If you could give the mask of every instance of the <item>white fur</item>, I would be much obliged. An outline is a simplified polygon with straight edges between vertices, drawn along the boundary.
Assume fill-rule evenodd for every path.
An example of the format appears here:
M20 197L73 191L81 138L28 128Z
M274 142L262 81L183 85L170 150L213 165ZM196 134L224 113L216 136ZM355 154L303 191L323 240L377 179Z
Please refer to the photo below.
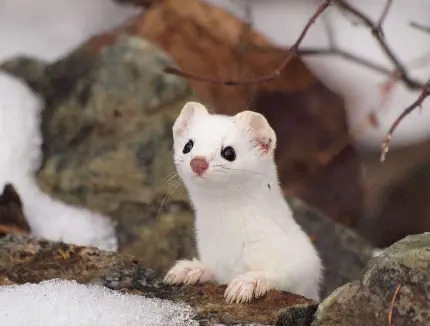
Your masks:
M181 260L166 274L165 282L172 284L214 281L220 284L228 284L225 294L227 302L247 302L266 293L270 289L286 290L319 301L319 286L322 276L322 264L317 252L307 235L295 221L278 183L278 177L273 155L276 137L264 117L256 113L247 112L232 116L209 114L203 106L197 103L188 103L184 108L174 126L174 142L175 162L178 172L188 191L195 210L195 229L200 260L187 261ZM209 167L200 178L190 168L190 160L196 156L205 158L209 163ZM256 144L260 136L270 136L272 141L270 150L265 154ZM223 147L232 146L236 153L236 159L232 162L225 160L220 153ZM247 118L257 118L259 126L265 127L257 133L247 122ZM190 154L183 154L183 148L190 138L195 142Z

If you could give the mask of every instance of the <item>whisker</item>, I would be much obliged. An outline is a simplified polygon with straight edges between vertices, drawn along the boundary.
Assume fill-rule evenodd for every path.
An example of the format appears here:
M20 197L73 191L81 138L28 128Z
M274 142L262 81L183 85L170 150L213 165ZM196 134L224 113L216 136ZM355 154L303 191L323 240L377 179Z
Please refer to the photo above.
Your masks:
M171 173L170 173L166 176L162 178L161 179L160 181L163 181L165 179L167 179L166 183L170 181L172 178L173 177L178 174L177 173L176 171Z
M179 181L176 185L173 191L171 192L170 197L168 200L167 204L165 205L169 205L172 202L173 198L173 196L175 193L178 187L181 185L182 181L180 178Z
M163 184L163 186L174 180L175 180L176 177L180 177L179 176L177 172L172 172L174 173L171 173L168 177L167 181Z
M168 191L165 197L164 197L160 206L157 213L157 218L158 220L161 211L166 200L170 195L171 192L172 194L172 195L181 182L181 179L179 179Z

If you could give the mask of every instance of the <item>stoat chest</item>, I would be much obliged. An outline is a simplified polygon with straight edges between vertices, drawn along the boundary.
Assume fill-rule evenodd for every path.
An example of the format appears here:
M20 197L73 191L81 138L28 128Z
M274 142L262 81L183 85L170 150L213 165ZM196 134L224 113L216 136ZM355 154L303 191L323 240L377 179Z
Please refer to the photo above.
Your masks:
M276 209L268 203L262 206L259 202L261 198L252 201L236 197L234 201L227 200L221 201L214 200L206 201L204 205L197 205L196 210L196 219L195 223L198 248L200 260L213 270L218 283L228 283L233 277L249 270L250 261L255 264L255 259L261 251L261 263L264 264L264 258L273 243L273 239L285 237L287 216L283 220L273 215L280 212L280 208Z

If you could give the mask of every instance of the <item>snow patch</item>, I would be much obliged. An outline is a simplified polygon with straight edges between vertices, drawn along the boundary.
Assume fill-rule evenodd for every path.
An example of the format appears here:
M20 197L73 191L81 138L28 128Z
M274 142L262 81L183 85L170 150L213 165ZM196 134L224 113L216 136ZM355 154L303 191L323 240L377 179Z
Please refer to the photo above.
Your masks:
M50 240L67 242L82 245L92 245L105 250L117 250L118 246L114 227L108 218L85 209L65 204L53 199L39 189L35 180L34 173L39 167L41 160L41 148L42 138L40 130L40 112L42 108L42 101L21 81L5 74L0 73L0 184L1 190L6 183L12 183L21 197L24 207L24 212L34 235Z
M50 197L39 189L33 176L41 161L40 113L44 104L28 87L18 80L4 73L0 73L0 191L6 183L12 183L20 195L24 205L24 211L34 235L51 240L58 240L81 245L93 245L105 250L117 250L118 246L113 223L107 218L83 208L67 205ZM90 37L114 27L141 12L139 7L120 5L111 0L41 0L37 1L27 0L2 0L0 14L0 61L19 55L33 56L50 61L58 60Z
M30 284L6 286L0 287L0 325L17 326L29 325L34 326L121 326L163 326L167 325L176 326L198 326L197 322L191 319L194 313L190 306L183 304L177 304L167 300L147 298L137 295L123 294L101 286L80 284L75 281L57 280L42 281L38 284Z
M387 248L374 248L372 252L372 257L376 257L384 253Z
M30 0L1 0L0 13L0 60L23 54L40 58L50 61L57 60L92 36L113 28L142 12L141 8L129 5L121 5L111 0L40 0L36 1Z

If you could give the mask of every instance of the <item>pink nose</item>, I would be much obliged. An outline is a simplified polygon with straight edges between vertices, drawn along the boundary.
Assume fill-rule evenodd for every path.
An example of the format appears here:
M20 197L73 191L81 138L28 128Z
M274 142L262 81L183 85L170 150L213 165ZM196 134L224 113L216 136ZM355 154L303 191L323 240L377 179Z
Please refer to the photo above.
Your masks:
M196 174L200 176L201 175L208 169L209 165L206 159L197 157L193 159L192 159L190 163L191 168Z

